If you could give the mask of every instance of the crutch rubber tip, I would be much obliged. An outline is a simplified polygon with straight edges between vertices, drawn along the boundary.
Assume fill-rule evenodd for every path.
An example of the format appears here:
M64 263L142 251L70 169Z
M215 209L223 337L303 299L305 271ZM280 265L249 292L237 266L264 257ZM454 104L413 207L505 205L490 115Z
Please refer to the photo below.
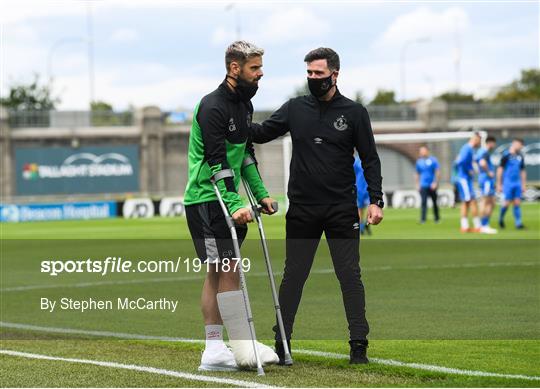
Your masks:
M257 375L260 376L264 376L265 374L264 369L262 367L258 367L260 368L257 368Z
M284 365L289 366L293 365L293 361L291 356L289 355L291 354L286 354L288 355L285 355L284 361Z

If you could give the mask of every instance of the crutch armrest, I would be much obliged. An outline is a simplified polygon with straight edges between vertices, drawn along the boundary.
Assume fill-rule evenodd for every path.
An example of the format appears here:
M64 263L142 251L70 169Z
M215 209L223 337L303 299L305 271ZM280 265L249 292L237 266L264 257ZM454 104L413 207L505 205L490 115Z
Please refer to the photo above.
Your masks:
M246 155L242 163L242 168L246 168L248 166L253 164L257 164L256 160L250 155Z
M231 177L234 177L234 171L231 169L224 169L215 173L210 177L210 181L214 184L223 179Z

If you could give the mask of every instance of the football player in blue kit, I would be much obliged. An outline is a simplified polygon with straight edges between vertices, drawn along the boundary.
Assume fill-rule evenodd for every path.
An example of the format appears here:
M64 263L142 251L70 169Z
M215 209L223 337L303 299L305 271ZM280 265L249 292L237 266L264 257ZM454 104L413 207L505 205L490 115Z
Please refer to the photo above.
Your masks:
M440 177L440 168L438 160L433 156L430 155L429 150L426 146L421 146L419 150L419 157L416 162L416 171L415 178L417 189L419 190L421 198L421 216L420 223L424 224L426 220L427 208L427 200L429 196L432 199L435 223L440 222L439 210L437 202L437 190Z
M478 185L482 196L481 203L481 225L480 232L489 234L493 234L497 233L497 230L489 226L489 221L496 203L495 190L495 173L496 168L491 159L491 154L496 146L496 139L492 136L488 136L485 143L485 147L480 148L476 154L475 159L478 166Z
M479 133L474 133L466 144L462 146L455 162L456 172L456 182L458 189L460 198L462 202L461 207L461 232L480 232L481 225L476 201L473 183L474 179L474 168L473 166L475 150L480 146L481 140ZM473 219L474 228L469 228L469 224L468 215L470 209Z
M513 210L516 229L523 229L524 227L522 220L521 207L520 208L522 194L525 190L526 184L526 176L524 156L520 153L525 143L522 139L516 138L512 142L510 148L504 152L499 166L497 170L497 193L503 192L503 204L500 211L499 224L500 228L505 228L504 217L510 204L513 203Z
M371 235L371 230L368 224L364 220L363 213L363 209L370 205L370 199L369 194L367 188L368 186L364 174L361 161L356 154L354 162L354 169L356 177L357 201L357 205L358 209L360 226L359 226L361 235L365 232L369 235Z

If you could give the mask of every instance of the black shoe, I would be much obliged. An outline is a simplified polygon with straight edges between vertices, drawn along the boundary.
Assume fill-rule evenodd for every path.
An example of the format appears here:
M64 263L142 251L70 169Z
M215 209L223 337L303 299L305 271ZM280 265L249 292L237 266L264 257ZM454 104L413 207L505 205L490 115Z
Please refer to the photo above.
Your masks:
M368 340L349 340L350 348L350 364L368 364L369 362L367 356Z
M499 226L501 229L505 229L505 224L503 220L499 220Z
M366 234L370 236L372 235L372 231L371 230L370 225L366 225L365 230L368 233Z
M283 346L283 342L280 340L276 340L275 343L275 351L279 358L279 362L278 365L287 365L285 362L285 351ZM287 340L287 343L291 357L292 357L291 344L290 340Z
M522 230L527 228L522 224L519 225L518 226L517 224L516 229L520 230L520 229Z

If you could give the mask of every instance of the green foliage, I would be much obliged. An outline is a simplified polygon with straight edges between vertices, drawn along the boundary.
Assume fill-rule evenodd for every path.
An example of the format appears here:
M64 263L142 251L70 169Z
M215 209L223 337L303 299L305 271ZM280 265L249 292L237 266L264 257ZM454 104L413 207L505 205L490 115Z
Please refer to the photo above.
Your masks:
M390 90L379 89L376 95L370 103L372 105L390 105L397 104L397 101L395 99L395 92Z
M92 101L91 104L91 120L92 126L110 126L127 125L131 125L133 118L133 111L118 112L114 112L112 105L106 102L102 101Z
M509 84L502 87L497 93L492 100L495 102L506 102L529 101L536 101L540 100L540 69L530 68L530 69L522 69L520 78L513 81Z
M1 105L11 110L20 111L46 111L55 109L55 106L61 101L60 98L52 96L52 89L51 85L40 85L39 79L39 75L35 73L34 79L30 84L18 83L14 83L9 87L9 91L6 97L0 98L0 105Z
M354 101L361 104L365 105L365 98L362 92L361 91L357 91L355 94Z
M110 104L103 101L92 101L91 104L91 111L94 112L112 112L114 108Z
M300 96L309 95L310 93L307 81L306 81L300 86L296 87L291 97L296 97Z
M461 93L457 91L452 91L454 92L446 92L436 97L443 100L447 102L448 103L471 103L476 102L476 99L475 99L473 94L469 94Z

